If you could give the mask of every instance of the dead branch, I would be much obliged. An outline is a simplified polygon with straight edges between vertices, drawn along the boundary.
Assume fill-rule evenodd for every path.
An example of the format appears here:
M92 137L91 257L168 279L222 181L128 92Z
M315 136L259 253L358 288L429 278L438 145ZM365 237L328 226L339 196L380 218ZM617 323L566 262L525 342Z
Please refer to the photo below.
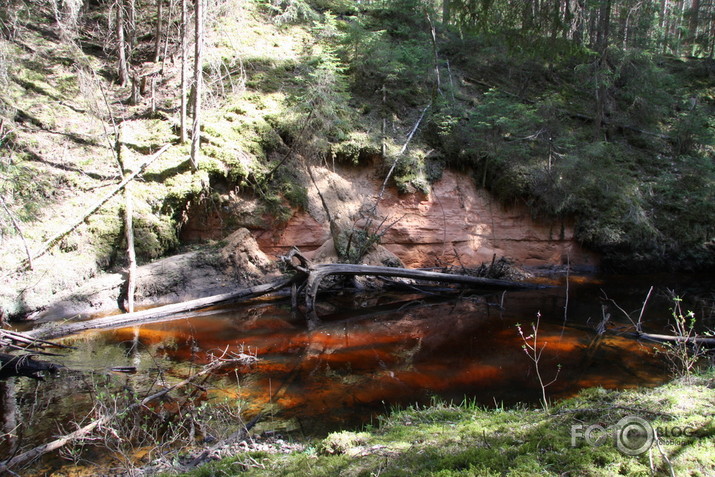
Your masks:
M15 332L8 330L4 330L0 329L0 347L8 347L22 350L26 350L27 348L52 347L68 349L71 349L72 347L52 342L30 337L22 333Z
M627 336L633 336L639 339L662 343L686 343L691 345L700 346L711 348L715 348L715 338L711 337L693 336L689 337L639 332L634 333L626 333Z
M64 237L73 231L98 210L107 202L126 187L129 183L141 174L146 168L163 154L172 145L166 144L161 149L151 156L133 173L129 175L101 199L93 205L84 213L80 219L76 221L68 227L47 240L43 245L40 251L36 252L30 259L35 260L46 253ZM24 260L19 270L24 270L28 268L29 264L29 260Z

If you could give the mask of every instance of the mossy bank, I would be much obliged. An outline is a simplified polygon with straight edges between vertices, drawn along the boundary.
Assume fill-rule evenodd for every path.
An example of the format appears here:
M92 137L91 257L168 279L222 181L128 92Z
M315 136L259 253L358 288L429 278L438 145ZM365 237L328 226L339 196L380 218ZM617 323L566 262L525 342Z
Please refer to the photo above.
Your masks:
M456 405L438 401L429 406L395 410L374 425L361 430L336 432L320 440L303 442L301 448L285 453L277 446L258 451L241 453L181 475L194 477L271 475L342 476L528 476L539 475L610 476L617 475L640 476L707 476L715 473L715 425L712 409L715 404L715 376L711 373L688 380L677 380L661 387L618 391L610 391L598 388L584 390L575 397L555 404L549 412L525 407L487 409L467 403ZM654 431L652 444L641 445L619 434L619 422L646 426Z

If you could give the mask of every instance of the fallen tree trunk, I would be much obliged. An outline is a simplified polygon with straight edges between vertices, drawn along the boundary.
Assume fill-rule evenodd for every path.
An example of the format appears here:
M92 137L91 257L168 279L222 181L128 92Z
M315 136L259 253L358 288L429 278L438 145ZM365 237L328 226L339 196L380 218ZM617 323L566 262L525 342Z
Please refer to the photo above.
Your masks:
M711 348L715 348L715 338L710 337L692 336L688 337L671 335L658 334L639 332L635 332L626 334L636 338L661 343L686 343L691 345L700 346Z
M313 264L302 255L297 249L293 249L288 256L280 258L286 265L297 272L293 277L285 277L270 283L238 290L234 292L192 300L186 302L168 305L146 310L62 325L49 325L23 334L29 339L54 339L88 330L123 327L152 322L177 314L195 311L199 309L256 297L277 291L300 282L304 282L305 304L309 318L315 318L315 308L316 296L323 280L328 276L337 275L351 276L368 275L383 277L394 277L457 284L473 288L508 290L542 288L541 285L503 280L393 267L346 264ZM299 264L293 262L294 258L298 260Z
M394 277L457 284L473 288L480 288L506 290L529 289L543 288L543 286L535 284L471 276L393 267L335 263L327 264L313 264L295 248L286 256L281 258L286 265L307 276L305 284L305 304L309 315L314 318L316 297L322 281L327 277L333 275L358 276L368 275L386 277ZM298 260L299 264L294 263L293 258Z
M259 296L274 292L290 285L294 282L295 277L281 279L270 283L242 289L229 293L191 300L185 302L167 305L145 310L100 318L91 320L63 325L42 327L24 334L27 338L36 339L53 339L88 330L113 328L129 326L156 321L171 315L193 311L215 305L223 304Z
M317 293L323 279L332 275L362 276L367 275L404 278L457 284L474 288L481 288L507 290L538 288L540 286L532 284L464 275L460 275L392 267L349 264L320 264L310 267L306 285L306 305L309 312L314 309Z

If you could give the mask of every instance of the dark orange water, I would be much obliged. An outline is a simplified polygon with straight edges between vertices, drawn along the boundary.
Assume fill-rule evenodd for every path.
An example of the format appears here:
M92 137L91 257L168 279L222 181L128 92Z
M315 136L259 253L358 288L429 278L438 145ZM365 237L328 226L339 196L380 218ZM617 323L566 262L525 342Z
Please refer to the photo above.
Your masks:
M400 294L321 296L321 325L310 330L301 314L292 312L286 301L262 301L203 312L194 316L133 328L89 333L67 340L78 348L58 358L69 370L41 384L17 380L13 392L21 415L27 416L39 395L52 403L42 416L44 429L27 430L26 439L41 439L71 421L80 421L93 399L85 384L89 373L94 377L108 375L112 366L134 366L138 371L121 379L140 395L156 389L162 378L187 376L217 355L235 352L255 353L258 363L224 369L203 383L203 398L208 402L229 396L239 399L246 419L258 413L269 413L272 424L312 434L369 423L393 406L429 402L434 396L453 401L474 400L485 405L539 402L541 395L533 364L521 347L524 343L515 325L519 322L527 335L540 312L537 345L545 350L538 365L546 382L557 378L546 390L551 399L566 397L587 386L614 388L659 384L668 376L652 345L610 333L599 338L594 329L605 313L611 314L610 330L629 329L629 320L614 304L636 317L652 282L658 285L643 313L647 331L662 332L667 326L670 305L663 292L672 277L640 281L630 278L603 281L570 277L568 293L562 279L546 290L442 298ZM706 314L707 303L701 299L699 312Z

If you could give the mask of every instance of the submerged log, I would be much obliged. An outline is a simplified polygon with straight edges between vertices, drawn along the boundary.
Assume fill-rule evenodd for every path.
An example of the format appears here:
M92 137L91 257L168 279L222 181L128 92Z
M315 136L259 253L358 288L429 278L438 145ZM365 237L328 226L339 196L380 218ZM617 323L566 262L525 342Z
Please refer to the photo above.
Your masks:
M20 355L0 354L0 379L15 376L23 376L32 378L38 380L43 380L41 373L48 372L56 372L60 366L55 364L41 361L35 361L32 354L28 354Z

